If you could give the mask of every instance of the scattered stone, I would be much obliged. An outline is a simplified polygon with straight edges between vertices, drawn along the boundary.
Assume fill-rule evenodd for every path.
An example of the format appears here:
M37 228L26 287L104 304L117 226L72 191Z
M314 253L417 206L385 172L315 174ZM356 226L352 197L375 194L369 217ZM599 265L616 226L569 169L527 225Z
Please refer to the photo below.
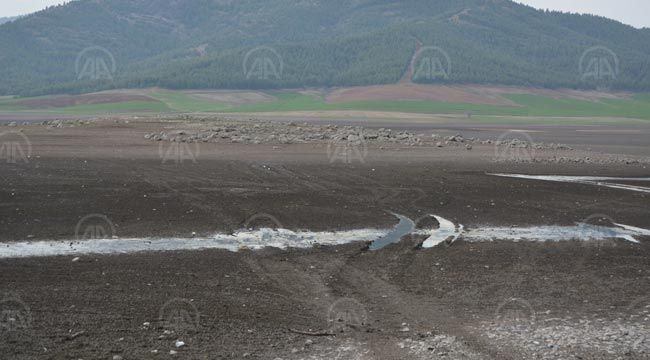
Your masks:
M462 135L460 134L458 134L454 136L450 136L445 139L446 141L450 142L454 142L463 143L464 141L464 139Z
M291 122L282 122L254 119L245 121L220 117L198 117L186 116L187 123L177 123L178 117L165 120L176 120L176 126L184 128L167 128L162 131L146 134L144 139L156 142L167 141L179 143L233 143L240 144L273 145L272 150L279 150L281 145L296 144L325 144L329 147L364 147L375 143L379 149L391 149L388 144L407 146L426 146L442 148L473 150L475 145L488 145L496 148L497 152L505 155L492 157L494 162L522 163L601 164L646 165L650 164L650 159L639 159L628 157L605 159L600 155L596 160L592 157L569 157L563 153L575 150L567 145L552 143L532 143L523 139L491 139L465 138L461 133L445 137L434 133L430 138L423 134L415 134L408 131L398 131L386 128L369 129L358 126L323 125ZM68 124L60 120L47 122L48 126ZM553 151L562 152L554 156ZM391 148L398 152L400 148Z
M541 321L501 321L485 324L481 327L484 333L493 343L497 342L513 346L531 354L536 354L534 358L545 359L560 359L571 358L575 355L596 349L605 353L610 354L610 358L625 358L627 353L631 351L636 354L650 354L650 340L646 335L650 332L649 324L639 321L638 316L633 315L628 319L617 318L613 320L599 319L573 319L569 318L561 319L557 318L539 319Z
M285 123L257 120L249 122L234 121L225 119L215 119L225 126L214 126L192 130L180 130L162 131L158 133L149 133L144 136L145 140L183 142L187 143L198 142L225 142L247 144L292 144L325 142L358 145L368 142L389 143L387 142L413 146L422 143L423 134L418 135L405 131L399 132L396 136L391 129L385 129L373 130L350 126L341 127L332 125L322 126L306 124L299 126L294 123Z
M475 360L483 360L485 356L475 352L453 336L441 335L432 336L431 334L427 334L427 336L421 340L408 339L397 345L408 352L410 358L423 359L452 359Z

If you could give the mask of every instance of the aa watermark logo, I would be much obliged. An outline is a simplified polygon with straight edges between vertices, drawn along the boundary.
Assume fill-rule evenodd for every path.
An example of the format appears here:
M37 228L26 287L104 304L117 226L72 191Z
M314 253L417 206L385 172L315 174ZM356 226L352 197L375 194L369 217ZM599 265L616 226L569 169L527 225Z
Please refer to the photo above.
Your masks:
M608 237L613 239L618 237L616 222L612 217L604 214L592 214L580 222L578 224L580 240L589 240L595 237ZM600 243L596 243L597 246Z
M277 231L284 228L281 222L277 218L272 215L265 213L259 213L252 216L245 221L243 225L244 229L252 231L253 230L257 230L261 231L261 241L264 243L268 243L275 239L273 238L278 235Z
M367 325L368 321L367 311L363 305L354 299L350 298L343 298L338 300L329 307L327 319L331 331L338 332L345 331L346 329L351 328L357 329Z
M104 48L98 46L94 46L83 49L78 55L75 62L75 71L77 75L77 80L91 80L95 81L100 80L107 80L112 81L116 72L116 62L114 57L111 52Z
M582 81L591 81L600 83L613 81L617 79L620 69L619 70L620 63L619 59L615 52L608 48L603 46L597 46L587 49L582 55L579 62L579 69Z
M253 49L246 53L243 62L243 71L247 80L280 80L282 77L284 69L284 62L282 56L273 48L266 46L261 46Z
M0 301L0 334L5 335L16 332L30 329L32 322L31 312L28 306L16 295L10 295L3 297Z
M75 236L77 240L92 240L111 239L117 237L117 234L115 226L107 216L99 214L91 214L82 218L77 224L75 231Z
M162 306L159 312L159 320L164 328L177 333L196 332L200 326L200 314L197 308L191 300L176 298L169 301Z
M510 323L519 323L517 324L531 323L535 322L536 318L535 312L529 302L520 298L509 298L499 305L495 313L495 318L497 322Z
M422 81L445 80L451 79L452 65L449 55L442 48L433 46L427 46L418 50L412 60L411 67L413 74L412 81Z
M159 154L163 165L169 163L181 165L187 162L197 164L200 153L200 147L198 143L194 142L194 143L170 141L171 142L163 141L159 143Z
M10 164L28 163L32 153L32 146L27 136L20 132L16 131L8 131L0 133L0 161Z
M360 163L364 163L368 155L368 147L365 136L362 132L358 134L351 134L346 137L339 137L331 140L327 146L327 155L330 163L341 162L347 164L351 164L357 161Z
M266 228L275 230L284 228L283 226L277 218L272 215L265 213L257 213L246 220L243 225L244 229L252 230L257 229Z
M520 131L509 131L500 135L495 144L495 161L532 162L535 158L535 144L533 138L528 133Z

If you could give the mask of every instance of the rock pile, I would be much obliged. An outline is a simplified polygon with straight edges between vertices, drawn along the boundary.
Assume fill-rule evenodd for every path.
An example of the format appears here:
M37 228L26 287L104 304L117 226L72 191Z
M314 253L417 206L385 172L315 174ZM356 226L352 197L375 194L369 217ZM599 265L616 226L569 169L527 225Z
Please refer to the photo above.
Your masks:
M570 151L575 149L563 144L530 142L515 138L516 139L508 139L494 140L488 139L484 140L472 137L473 138L466 138L461 134L455 134L457 135L443 137L437 134L433 134L432 137L438 147L451 146L457 146L464 144L467 149L471 151L472 144L491 145L499 147L544 150L565 150Z
M91 124L95 120L80 120L82 119L74 120L61 120L58 119L54 120L49 120L37 122L22 122L20 125L17 121L12 121L8 123L0 123L0 126L14 127L21 126L44 126L50 128L64 128L73 127Z
M217 122L213 122L214 126L207 126L204 121L197 127L195 122L188 126L188 130L166 130L145 135L146 139L154 141L166 141L192 143L231 143L254 144L292 144L340 142L355 143L398 144L400 145L415 146L429 145L440 148L449 147L456 147L472 150L475 144L492 145L499 147L534 149L572 150L569 146L557 144L530 143L517 139L509 139L496 141L473 138L466 138L461 134L446 136L434 134L429 138L424 134L417 134L407 131L397 131L385 128L371 129L355 126L320 125L290 122L264 121L252 119L248 121L221 120Z
M212 143L226 142L248 144L293 144L339 142L358 143L362 142L383 143L392 143L411 146L423 144L422 139L414 134L406 131L395 132L390 129L383 128L376 130L353 126L344 126L330 125L322 126L305 124L270 122L263 122L257 121L253 123L226 123L205 129L164 131L146 134L145 139L156 141L167 141L193 143L197 142Z
M528 163L551 164L586 164L609 165L641 165L645 166L650 165L650 159L644 158L634 158L604 155L600 155L596 157L586 156L569 157L567 156L558 156L538 157L534 156L517 158L495 158L493 162L508 163L514 162L517 163Z

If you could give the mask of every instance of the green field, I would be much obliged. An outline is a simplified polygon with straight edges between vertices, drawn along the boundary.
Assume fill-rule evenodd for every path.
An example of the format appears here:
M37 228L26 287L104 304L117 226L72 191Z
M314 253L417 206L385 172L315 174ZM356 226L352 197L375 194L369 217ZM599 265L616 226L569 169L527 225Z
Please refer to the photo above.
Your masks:
M555 99L546 97L530 95L507 95L506 97L519 106L499 106L423 101L361 101L344 103L328 104L324 100L300 94L280 94L275 102L237 107L229 110L233 112L263 112L296 111L358 110L419 113L432 114L462 114L470 112L475 115L561 117L609 117L632 118L650 120L650 95L638 95L634 98L623 100L616 100L604 99L598 102L586 101L571 99Z
M328 103L320 96L302 94L295 92L268 92L275 100L267 102L235 106L216 102L181 92L168 90L155 90L146 94L155 101L135 101L104 104L81 105L53 108L27 108L18 104L17 99L7 98L0 99L0 113L31 112L71 115L122 113L145 113L149 112L162 113L211 112L234 113L353 110L433 114L462 114L471 113L476 121L491 119L498 117L514 119L519 117L558 118L606 118L650 120L650 94L639 94L627 99L602 99L598 101L590 101L571 99L561 99L532 95L511 94L505 96L517 106L499 106L441 102L396 100L392 101L361 101L338 103Z
M91 104L70 106L55 108L42 108L26 107L16 103L16 100L10 99L0 100L0 113L40 113L49 114L72 115L96 115L107 114L130 113L138 113L151 112L162 113L174 111L163 102L151 101L133 101L99 104ZM29 98L30 101L37 98ZM24 101L29 99L20 99Z

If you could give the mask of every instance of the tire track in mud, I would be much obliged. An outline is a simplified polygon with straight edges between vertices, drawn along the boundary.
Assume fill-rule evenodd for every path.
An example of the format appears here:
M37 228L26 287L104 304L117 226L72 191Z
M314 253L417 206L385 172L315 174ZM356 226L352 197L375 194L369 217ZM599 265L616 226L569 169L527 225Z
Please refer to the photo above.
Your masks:
M431 332L436 335L441 334L448 336L454 336L469 345L468 350L481 352L485 359L492 357L488 348L482 341L471 336L469 332L465 331L458 316L429 299L404 291L398 286L373 274L360 269L353 265L347 264L339 272L340 283L344 284L346 290L357 294L363 303L370 303L378 307L379 316L386 319L386 324L382 326L394 329L392 333L388 331L388 337L394 339L400 339L399 330L405 322L410 329L409 333L424 334ZM389 344L384 339L371 337L371 349L378 355L383 354ZM403 253L411 258L415 256L410 249Z
M311 308L316 318L324 319L328 308L337 295L353 294L360 303L378 307L380 314L388 316L387 324L396 331L380 336L369 336L369 347L372 353L378 356L390 354L395 358L404 358L408 356L405 350L400 351L394 342L399 339L397 331L402 322L424 327L431 323L439 324L445 322L445 334L458 334L467 335L460 327L442 319L454 319L450 314L444 316L440 306L431 304L402 291L396 286L372 274L367 273L351 265L356 256L348 258L344 261L323 261L316 259L305 259L296 264L263 259L257 260L257 256L249 257L244 261L249 268L267 283L271 284L282 292L277 294L286 300L297 301ZM412 205L427 196L420 188L395 188L385 186L367 177L345 173L350 180L372 185L362 185L361 189L337 185L336 188L354 192L367 192L375 199L378 205L393 207L395 202L403 202L405 194L413 195L414 199L408 203ZM314 181L325 182L285 168L269 168L252 166L247 168L251 176L257 176L268 171L280 178L286 178L288 183L295 187L296 179L300 179L299 185L314 191L328 190L330 188L319 184ZM326 268L325 275L310 274L305 270L307 261L317 268ZM205 178L185 175L180 179L205 181ZM395 312L404 314L404 319L395 319ZM335 284L325 279L335 279ZM167 182L163 182L163 186L170 187ZM201 191L194 186L193 190ZM385 337L391 338L388 343ZM259 178L267 176L263 174Z
M396 285L354 265L367 249L361 248L348 255L343 259L307 255L297 259L296 263L280 262L276 259L260 258L254 255L243 261L254 273L286 294L286 299L299 302L311 308L315 318L327 323L325 314L337 299L352 299L363 306L368 315L367 324L361 327L346 327L344 332L337 335L337 341L343 342L347 339L356 339L361 342L369 355L368 359L396 359L411 358L408 349L400 348L397 344L405 339L430 336L426 334L454 336L472 353L481 352L483 358L496 358L493 352L486 343L465 331L457 316L445 309L440 305L425 298L402 290ZM415 257L411 249L402 252L400 256ZM400 331L404 322L411 328L408 332ZM310 273L307 269L312 269L318 274ZM323 330L313 328L308 331Z

